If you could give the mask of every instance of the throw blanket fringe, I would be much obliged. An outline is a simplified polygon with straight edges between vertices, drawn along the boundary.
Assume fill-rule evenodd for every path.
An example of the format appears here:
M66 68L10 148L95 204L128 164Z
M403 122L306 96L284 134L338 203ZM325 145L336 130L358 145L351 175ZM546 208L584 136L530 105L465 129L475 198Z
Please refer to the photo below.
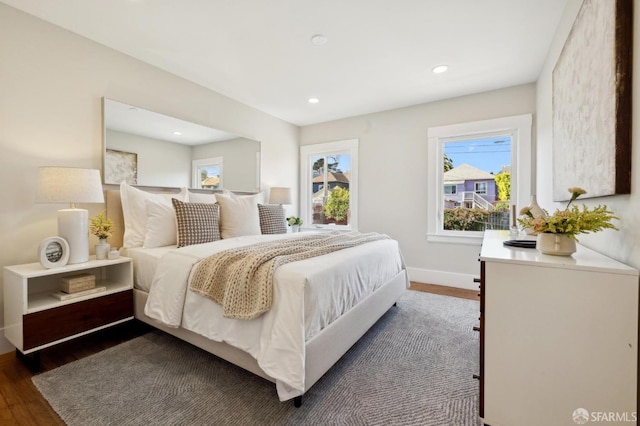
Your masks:
M303 260L378 240L389 239L387 235L375 233L359 233L355 232L345 233L336 231L328 233L321 232L290 239L267 242L225 250L203 259L196 267L189 286L191 290L214 301L223 306L223 315L228 318L245 319L253 319L268 311L271 307L273 299L273 275L276 268L290 262Z

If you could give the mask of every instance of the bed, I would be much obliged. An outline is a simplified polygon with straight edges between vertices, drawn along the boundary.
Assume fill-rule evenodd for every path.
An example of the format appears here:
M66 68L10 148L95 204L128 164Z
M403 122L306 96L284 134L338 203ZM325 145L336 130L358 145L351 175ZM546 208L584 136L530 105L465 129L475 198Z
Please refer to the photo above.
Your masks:
M126 239L125 215L130 225L131 207L147 212L147 231L154 226L168 237L176 231L168 220L166 198L183 197L186 206L215 201L213 194L194 194L183 191L179 194L162 195L163 221L153 216L152 202L144 198L158 196L128 187L124 193L122 189L106 191L107 217L113 221L115 231L110 240L113 247L123 246L120 252L134 260L134 312L136 318L275 383L278 396L281 401L293 399L296 406L300 406L302 397L397 300L408 287L408 276L396 241L387 238L281 266L273 272L273 305L270 310L256 318L248 320L223 317L223 307L213 301L187 288L195 267L211 254L235 247L244 247L264 242L303 238L310 233L262 235L254 230L245 235L229 235L224 219L218 225L224 238L215 241L179 247L160 238L149 246L137 246ZM247 217L235 212L231 216L219 195L221 217L246 227ZM243 208L254 205L257 198L232 197L245 204ZM140 198L132 200L133 193Z

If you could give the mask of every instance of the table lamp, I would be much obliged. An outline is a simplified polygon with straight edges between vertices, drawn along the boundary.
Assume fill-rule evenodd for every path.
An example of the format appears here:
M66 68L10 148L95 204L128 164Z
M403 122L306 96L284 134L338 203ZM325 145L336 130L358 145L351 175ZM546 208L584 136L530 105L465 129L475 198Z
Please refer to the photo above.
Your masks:
M87 210L76 208L74 203L104 203L104 197L99 170L67 167L38 167L36 203L70 203L70 208L59 210L57 214L58 226L58 235L66 240L69 246L69 259L67 263L71 264L87 262L89 258L89 219Z
M291 204L292 200L291 193L291 188L285 187L272 187L270 190L269 204L279 204L281 205L286 204Z

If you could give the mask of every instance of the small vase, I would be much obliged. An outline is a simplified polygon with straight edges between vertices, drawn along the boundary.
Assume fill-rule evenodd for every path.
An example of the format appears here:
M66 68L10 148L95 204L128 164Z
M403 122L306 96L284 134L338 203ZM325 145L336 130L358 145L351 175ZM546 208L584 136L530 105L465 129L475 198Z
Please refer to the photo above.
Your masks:
M544 254L563 256L569 256L576 252L576 241L564 234L541 233L537 235L536 246L539 251Z
M544 211L538 204L536 195L532 195L531 197L530 206L529 204L530 211L534 218L546 217L546 213Z
M100 239L98 244L95 245L95 251L96 259L99 260L103 260L108 258L108 254L110 249L110 244L107 243L106 239Z
M292 233L295 233L299 231L299 225L293 225L291 226L292 230Z
M538 204L536 195L532 195L531 200L529 206L530 211L534 219L538 218L542 218L546 217L546 214L542 208ZM536 235L532 228L526 228L525 231L528 235Z

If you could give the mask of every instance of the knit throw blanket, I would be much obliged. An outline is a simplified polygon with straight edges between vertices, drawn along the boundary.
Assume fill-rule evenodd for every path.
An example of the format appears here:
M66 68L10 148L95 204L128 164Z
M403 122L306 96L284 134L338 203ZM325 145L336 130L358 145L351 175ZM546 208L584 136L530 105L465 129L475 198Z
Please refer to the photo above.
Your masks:
M225 250L204 259L196 266L189 287L193 291L210 299L223 306L223 315L228 318L245 319L253 319L268 311L271 307L273 298L273 275L276 268L290 262L298 261L378 240L389 239L387 235L375 233L363 233L319 232L292 239L273 241Z

